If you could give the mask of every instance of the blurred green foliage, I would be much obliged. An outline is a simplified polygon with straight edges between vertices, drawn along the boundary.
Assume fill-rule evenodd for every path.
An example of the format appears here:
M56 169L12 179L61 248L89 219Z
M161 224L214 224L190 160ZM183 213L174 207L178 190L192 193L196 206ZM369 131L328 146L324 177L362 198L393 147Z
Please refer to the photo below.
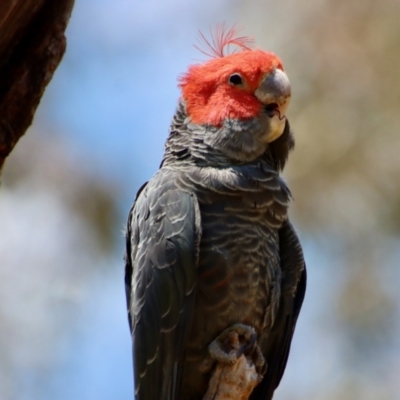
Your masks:
M121 235L122 227L116 227L116 221L120 219L117 202L121 196L121 189L120 185L101 176L95 171L87 156L82 154L74 154L69 150L66 142L62 140L62 137L54 133L33 131L24 137L7 162L2 183L3 190L17 191L21 189L27 192L41 190L48 192L60 199L66 209L86 226L90 232L88 238L94 248L89 250L101 256L108 256L114 252Z

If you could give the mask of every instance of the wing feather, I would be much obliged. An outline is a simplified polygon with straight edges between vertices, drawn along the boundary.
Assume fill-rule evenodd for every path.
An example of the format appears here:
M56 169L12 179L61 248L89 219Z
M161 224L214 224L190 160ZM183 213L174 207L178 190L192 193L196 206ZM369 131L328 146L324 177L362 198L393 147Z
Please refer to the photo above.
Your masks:
M267 350L265 354L268 367L262 382L256 387L250 398L253 400L271 400L275 390L279 385L285 369L290 350L291 343L297 320L304 298L306 287L306 269L302 249L296 233L290 222L287 220L279 231L280 252L282 275L282 294L278 314L272 331L268 338Z
M174 186L174 180L161 170L146 186L141 188L129 217L127 233L126 275L125 279L129 314L133 341L133 351L135 378L135 391L137 400L174 400L179 392L179 378L181 374L183 349L191 322L193 311L200 238L201 234L199 205L196 198L190 193Z

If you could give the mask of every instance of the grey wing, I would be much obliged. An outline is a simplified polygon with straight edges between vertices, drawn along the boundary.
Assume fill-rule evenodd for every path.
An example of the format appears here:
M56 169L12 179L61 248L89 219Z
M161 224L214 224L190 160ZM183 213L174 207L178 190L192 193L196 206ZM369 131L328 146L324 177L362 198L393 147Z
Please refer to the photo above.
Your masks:
M126 240L125 255L124 253L125 271L124 278L125 286L125 290L127 305L127 312L128 316L129 328L132 329L132 320L130 311L131 295L131 284L133 268L132 261L132 247L131 243L132 239L132 218L135 213L135 208L136 202L139 196L142 191L146 186L149 182L145 182L140 188L137 193L134 203L129 213L127 224L126 234L125 238ZM133 229L135 232L135 227Z
M282 280L281 297L279 310L270 336L269 337L266 354L266 360L268 364L267 371L262 381L255 389L250 398L253 400L268 400L272 399L274 391L278 387L284 372L289 354L291 343L297 320L304 299L306 287L306 268L302 250L298 237L293 227L289 221L286 221L279 232L281 267L283 276Z
M191 194L178 189L162 181L158 184L156 179L142 189L130 213L127 236L126 274L125 279L127 291L127 297L133 344L135 388L135 399L140 400L173 400L178 398L182 367L183 349L190 326L193 313L199 246L201 233L200 224L200 215L197 199Z

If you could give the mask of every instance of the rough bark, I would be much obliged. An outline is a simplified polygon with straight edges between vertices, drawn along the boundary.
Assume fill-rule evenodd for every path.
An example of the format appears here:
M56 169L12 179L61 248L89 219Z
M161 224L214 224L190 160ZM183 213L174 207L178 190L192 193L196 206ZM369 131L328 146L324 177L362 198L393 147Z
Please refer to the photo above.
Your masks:
M0 172L6 158L29 126L45 89L62 58L66 47L66 40L64 34L75 0L1 0L0 5Z
M247 400L255 387L260 382L261 378L257 372L254 363L243 355L242 354L234 364L227 364L220 361L215 368L212 376L210 380L207 392L203 398L203 400Z

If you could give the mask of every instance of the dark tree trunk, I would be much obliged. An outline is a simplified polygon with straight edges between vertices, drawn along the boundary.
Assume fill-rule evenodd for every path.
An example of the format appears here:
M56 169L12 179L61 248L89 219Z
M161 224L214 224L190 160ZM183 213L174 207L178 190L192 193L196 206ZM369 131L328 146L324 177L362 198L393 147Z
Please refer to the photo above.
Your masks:
M30 125L45 88L51 79L54 72L61 60L66 48L66 39L64 34L75 0L1 0L0 5L0 172L6 158L10 153L19 139Z

